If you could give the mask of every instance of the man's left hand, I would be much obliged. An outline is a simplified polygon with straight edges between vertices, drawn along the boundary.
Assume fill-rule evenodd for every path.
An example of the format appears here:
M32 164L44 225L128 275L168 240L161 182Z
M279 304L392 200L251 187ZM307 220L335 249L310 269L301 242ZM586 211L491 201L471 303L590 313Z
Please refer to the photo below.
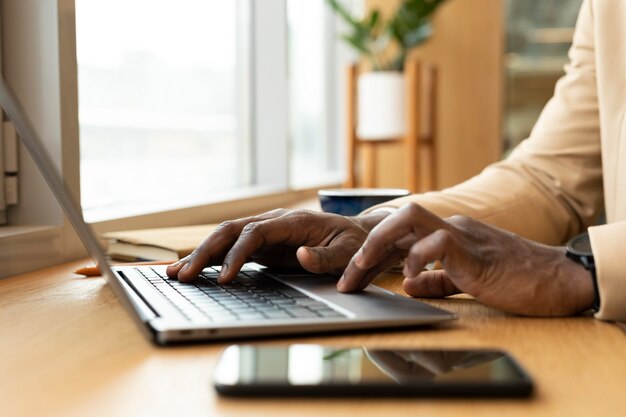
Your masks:
M547 246L520 237L511 233L462 216L441 219L415 203L409 203L388 217L373 229L359 251L354 255L337 286L339 291L346 292L361 291L379 273L402 257L406 257L404 272L405 278L403 287L406 293L415 297L443 297L461 292L474 296L479 302L511 313L534 316L563 316L575 314L592 307L594 295L593 285L589 272L581 265L566 257L563 248ZM443 270L425 271L424 267L431 261L441 261Z

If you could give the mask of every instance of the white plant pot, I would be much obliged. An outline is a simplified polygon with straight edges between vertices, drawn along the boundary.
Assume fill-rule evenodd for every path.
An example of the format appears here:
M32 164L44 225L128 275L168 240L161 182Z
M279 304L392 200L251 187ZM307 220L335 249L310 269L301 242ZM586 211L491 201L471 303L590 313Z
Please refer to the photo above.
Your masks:
M406 129L405 90L405 80L402 73L389 71L383 72L372 72L361 74L358 79L357 110L357 136L362 140L386 140L395 139L404 135Z

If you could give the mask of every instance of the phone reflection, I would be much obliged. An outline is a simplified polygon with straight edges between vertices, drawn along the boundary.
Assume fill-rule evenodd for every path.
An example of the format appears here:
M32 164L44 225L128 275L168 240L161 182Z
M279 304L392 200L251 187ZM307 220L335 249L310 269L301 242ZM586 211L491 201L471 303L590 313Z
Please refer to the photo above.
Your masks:
M512 373L516 372L505 359L502 352L486 350L446 350L374 349L362 347L352 348L337 348L314 345L296 345L283 347L261 346L230 346L223 352L215 372L215 377L221 384L230 385L274 384L282 385L365 384L389 383L402 384L419 382L424 380L459 381L491 381L510 378Z

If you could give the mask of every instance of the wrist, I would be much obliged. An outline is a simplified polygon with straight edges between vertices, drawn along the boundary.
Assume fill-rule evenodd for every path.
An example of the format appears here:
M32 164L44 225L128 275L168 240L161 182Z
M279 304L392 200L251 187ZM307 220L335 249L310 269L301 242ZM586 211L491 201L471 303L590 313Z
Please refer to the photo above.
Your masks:
M571 291L570 295L574 303L574 308L577 313L592 309L595 305L596 293L592 273L582 264L573 260L566 256L564 261L565 277L567 284Z

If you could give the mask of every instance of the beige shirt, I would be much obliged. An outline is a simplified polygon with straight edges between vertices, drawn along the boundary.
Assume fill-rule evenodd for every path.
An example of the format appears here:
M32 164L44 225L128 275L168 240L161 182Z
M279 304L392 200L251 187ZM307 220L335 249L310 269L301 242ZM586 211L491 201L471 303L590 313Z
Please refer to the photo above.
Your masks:
M414 201L441 216L463 214L514 232L527 238L553 245L560 245L576 234L589 230L596 266L601 305L597 319L626 321L626 124L624 120L626 109L626 1L585 0L581 9L565 74L557 84L554 96L546 106L528 139L521 143L505 161L489 166L479 175L457 186L441 191L394 200L393 205L399 206L408 201ZM594 226L604 209L606 214L607 225Z

